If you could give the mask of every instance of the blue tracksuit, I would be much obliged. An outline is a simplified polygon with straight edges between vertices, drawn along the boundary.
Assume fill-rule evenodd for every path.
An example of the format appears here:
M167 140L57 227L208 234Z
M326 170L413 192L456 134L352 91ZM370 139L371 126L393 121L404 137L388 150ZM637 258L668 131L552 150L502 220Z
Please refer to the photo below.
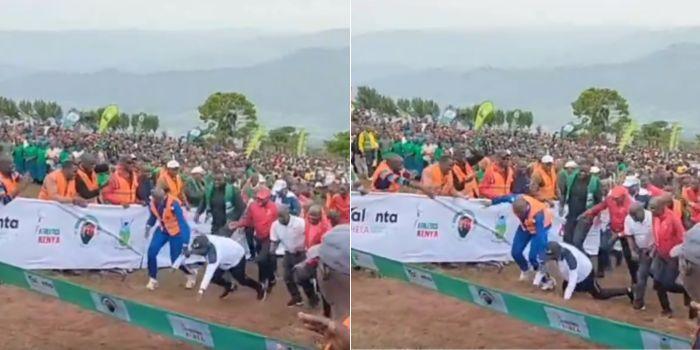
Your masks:
M511 255L522 271L528 271L528 260L534 270L538 270L540 265L544 260L544 254L546 249L548 237L548 233L551 226L545 226L544 222L545 218L544 213L540 212L535 215L535 224L536 232L533 234L524 229L523 225L519 225L514 237L511 251ZM518 195L508 195L496 198L492 202L492 204L509 203L513 203L518 197ZM530 249L527 261L524 256L523 252L528 243L530 243ZM529 209L525 216L529 217Z
M150 243L147 253L149 276L155 279L157 274L157 256L159 252L166 243L170 243L170 251L171 263L175 261L181 253L183 248L189 244L190 234L190 228L184 217L182 209L178 203L174 201L172 209L177 219L180 229L179 235L171 236L161 224L157 228ZM158 218L150 211L150 216L147 222L147 226L154 226ZM162 219L164 211L167 200L163 200L157 209ZM180 266L182 271L188 274L190 273L184 266Z

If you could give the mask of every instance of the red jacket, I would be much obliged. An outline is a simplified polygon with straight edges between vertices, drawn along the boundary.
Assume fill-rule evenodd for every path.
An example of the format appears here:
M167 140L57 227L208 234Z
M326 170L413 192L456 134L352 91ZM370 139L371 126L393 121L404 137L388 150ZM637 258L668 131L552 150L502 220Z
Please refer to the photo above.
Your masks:
M625 187L621 186L617 186L611 191L611 195L607 196L604 201L594 206L587 212L587 216L593 218L600 214L603 210L608 209L610 216L610 227L613 233L620 235L624 234L624 225L626 216L628 215L629 209L632 203L632 199L629 195ZM623 194L625 199L622 205L619 205L615 199Z
M348 193L344 199L340 194L334 194L331 199L328 210L339 212L340 216L340 224L346 224L350 223L350 196Z
M310 220L307 217L305 220L305 246L307 250L311 247L315 245L320 244L324 235L332 228L327 218L323 215L319 223L315 225L311 224Z
M670 252L673 247L683 242L685 230L680 219L669 209L665 209L664 213L661 216L653 217L653 230L657 254L664 258L670 257Z
M256 201L249 205L244 215L239 222L239 226L251 227L255 229L255 234L258 238L265 239L269 238L272 223L278 220L278 213L276 204L270 201L264 206L262 206Z

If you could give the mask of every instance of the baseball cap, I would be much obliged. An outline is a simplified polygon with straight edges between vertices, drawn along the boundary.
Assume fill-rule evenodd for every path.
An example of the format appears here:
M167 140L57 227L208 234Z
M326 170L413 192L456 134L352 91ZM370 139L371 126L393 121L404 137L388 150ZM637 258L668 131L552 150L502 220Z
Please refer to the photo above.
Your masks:
M554 160L552 156L550 155L546 155L542 157L541 160L542 163L553 163Z
M574 161L569 161L565 163L565 168L577 168L578 166L576 162Z
M545 251L545 260L554 260L558 259L561 254L562 247L559 243L555 241L550 241L552 242L548 242L547 247Z
M178 162L175 160L171 160L167 162L166 167L170 169L172 169L179 168L180 166L179 162Z
M350 275L350 227L347 223L333 227L333 229L323 236L321 244L316 245L308 250L307 259L312 259L318 257L325 265L338 272L345 275Z
M200 235L196 237L195 237L191 245L190 254L203 255L205 255L208 249L209 241L206 235Z
M275 193L280 191L283 189L287 188L287 184L286 181L279 179L281 180L276 180L274 184L273 183L272 192L274 192Z
M685 234L685 238L683 243L676 246L671 250L670 255L673 257L681 257L695 264L700 265L700 224L696 224Z
M256 192L256 198L261 199L266 199L270 197L271 195L271 193L269 189L265 187L261 188Z
M197 166L191 170L191 174L204 174L206 173L204 169L200 166Z

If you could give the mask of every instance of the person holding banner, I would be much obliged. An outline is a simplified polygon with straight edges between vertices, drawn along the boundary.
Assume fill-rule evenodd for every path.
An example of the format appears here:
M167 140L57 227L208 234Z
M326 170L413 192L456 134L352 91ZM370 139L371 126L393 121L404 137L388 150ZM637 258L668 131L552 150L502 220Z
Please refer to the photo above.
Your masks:
M372 186L372 190L386 192L398 192L402 186L408 186L418 189L427 195L432 198L434 195L430 190L417 181L411 180L412 176L410 173L403 168L403 159L399 156L395 154L387 154L386 159L380 163L371 178Z
M452 158L444 154L437 163L430 165L423 170L421 178L421 184L433 193L437 195L450 196L465 196L461 193L456 191L453 182L453 178L452 169L453 165Z
M452 181L455 191L459 192L470 198L478 198L479 196L478 181L477 183L476 173L472 166L476 164L484 157L480 154L470 157L473 159L467 159L464 150L455 150L454 155L454 164L452 170L452 174L453 178Z
M106 186L102 192L104 202L108 204L120 205L127 207L131 204L138 203L137 192L139 186L138 181L138 176L134 168L134 160L128 156L120 156L115 172L111 176Z
M158 269L157 260L158 253L166 243L169 243L171 262L175 262L182 252L188 245L190 238L190 228L184 216L182 208L179 202L174 196L166 194L165 190L158 186L152 192L150 207L150 215L145 227L145 236L147 240L151 230L157 221L158 226L149 245L147 252L147 264L149 277L149 281L146 287L149 290L154 290L158 287L157 274ZM186 283L185 287L189 289L193 288L196 282L196 274L183 265L178 268L186 274Z
M510 165L511 155L509 151L500 151L491 161L487 161L484 176L480 184L479 191L484 198L493 199L503 196L508 196L511 192L511 186L513 182L513 175L514 171Z
M96 203L100 194L101 188L107 185L100 186L98 182L97 175L95 171L96 158L91 153L83 153L80 157L78 168L76 174L77 175L75 180L76 186L76 190L81 197L91 203Z
M160 186L168 192L172 196L176 198L188 208L190 207L186 197L184 183L181 178L179 173L180 165L176 160L171 160L166 163L166 168L160 172L159 177L157 182L157 186Z
M2 155L0 158L0 201L4 206L17 197L19 193L28 187L32 180L30 176L22 176L14 170L13 160L7 155Z
M543 263L545 250L547 245L548 235L552 225L554 215L547 204L529 195L508 195L493 199L492 205L503 203L512 203L512 211L521 222L516 231L513 240L511 251L511 255L520 268L521 272L519 280L522 281L529 279L530 271L530 266L536 273L532 284L537 286L544 285L548 282ZM526 261L523 252L528 244L530 244L529 256Z
M83 207L87 207L87 202L76 193L75 183L76 165L71 161L64 161L60 169L55 170L46 177L40 190L38 197L39 199L56 201L60 203L64 203L77 205Z

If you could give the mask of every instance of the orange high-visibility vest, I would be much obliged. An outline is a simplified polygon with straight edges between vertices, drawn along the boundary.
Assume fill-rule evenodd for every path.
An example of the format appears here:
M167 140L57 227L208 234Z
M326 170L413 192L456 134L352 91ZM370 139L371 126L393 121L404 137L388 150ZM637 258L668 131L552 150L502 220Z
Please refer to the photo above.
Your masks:
M5 177L1 172L0 174L0 180L4 186L6 191L7 196L12 198L10 194L14 192L17 188L20 181L20 176L16 173L12 173L10 177Z
M97 179L96 173L93 171L91 175L89 177L86 172L81 169L83 168L79 168L76 173L81 179L86 186L88 190L93 191L98 189L99 185Z
M46 185L49 181L54 180L57 187L57 191L60 196L72 198L76 196L75 182L72 178L70 181L66 179L61 169L59 169L54 171L47 175L42 186L38 196L39 199L48 200L50 199L48 191Z
M521 227L527 231L532 234L536 234L535 216L541 212L543 212L544 216L544 226L547 227L551 226L553 217L553 215L548 205L540 201L535 198L528 195L523 195L523 197L528 203L530 207L529 213L527 218L523 222L521 219Z
M452 169L452 174L454 174L457 178L460 183L464 183L464 188L460 192L464 194L470 198L479 198L479 193L478 184L476 179L474 170L469 163L465 162L465 166L464 169L457 164L454 165ZM469 181L465 180L472 175L472 179Z
M118 187L115 191L113 191L110 199L112 203L117 205L130 204L136 203L137 201L136 195L138 186L138 178L136 172L131 172L131 182L117 171L111 175L115 177Z
M376 183L380 176L386 172L394 173L388 165L386 161L382 161L377 167L373 174L371 178L371 182L372 190L376 191L393 192L399 192L400 188L399 184L395 182L391 183L388 189L380 189L376 188Z
M533 175L537 175L542 180L543 184L541 185L537 194L537 197L543 200L551 200L556 199L557 175L553 165L548 173L541 164L535 164L533 171Z
M509 194L511 190L511 185L513 181L513 170L509 168L507 170L507 177L504 177L501 171L496 171L497 164L489 164L485 170L485 174L479 187L479 190L482 196L487 198L492 199Z
M174 180L168 173L166 169L161 169L159 178L158 182L165 182L168 187L169 194L174 196L181 200L185 199L181 197L184 195L182 191L184 186L180 176L177 174Z
M439 167L439 163L436 163L429 166L424 169L422 174L421 181L423 185L432 189L436 194L441 195L450 195L452 192L451 173L444 175Z
M179 201L175 197L168 195L166 197L166 203L163 211L162 218L158 211L154 200L151 201L150 209L152 213L160 223L162 229L165 229L170 236L174 236L180 233L180 227L176 216L174 212L173 207L174 203Z

